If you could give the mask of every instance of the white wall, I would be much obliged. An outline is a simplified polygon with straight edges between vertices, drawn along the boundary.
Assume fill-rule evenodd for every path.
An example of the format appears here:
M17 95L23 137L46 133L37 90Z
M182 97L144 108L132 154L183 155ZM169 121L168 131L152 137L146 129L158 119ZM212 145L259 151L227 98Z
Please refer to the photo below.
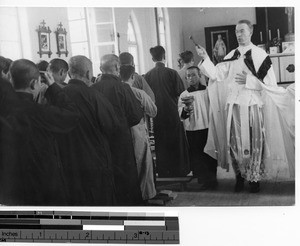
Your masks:
M172 57L172 68L176 70L178 70L178 63L177 61L179 53L183 52L184 46L183 25L184 25L183 21L183 14L182 16L183 9L181 8L168 8L169 17L170 21L171 43Z
M67 39L68 51L70 52L67 57L63 53L60 58L68 61L71 56L69 31L68 18L67 8L63 7L30 7L26 8L27 13L29 34L31 45L32 60L35 62L42 60L50 61L51 59L60 57L56 54L57 50L55 32L58 26L57 26L60 22L63 24L63 28L66 28L67 34ZM37 52L39 51L39 47L38 34L36 30L40 24L44 19L46 23L45 25L49 27L51 31L50 38L51 48L52 54L50 58L44 53L41 58Z
M170 22L170 38L172 57L172 64L168 64L177 70L177 62L178 54L185 50L190 50L194 52L194 46L188 38L192 34L196 41L205 46L205 37L204 28L213 26L230 25L236 24L239 19L248 19L255 24L256 22L255 7L248 8L167 8ZM71 57L69 29L67 7L29 7L24 9L27 13L27 19L31 48L32 60L36 62L43 59L48 61L59 56L55 53L57 52L56 41L54 32L61 21L63 26L68 31L67 38L69 54L67 58L63 54L61 58L67 60ZM155 21L154 8L115 8L116 28L120 35L120 52L127 51L127 26L130 13L134 13L139 26L141 40L142 46L140 51L141 55L141 73L145 73L154 66L149 51L149 49L157 44L156 24ZM45 20L47 26L49 26L52 32L50 36L51 38L51 49L53 53L50 58L45 54L41 59L38 53L38 35L36 30L42 20Z

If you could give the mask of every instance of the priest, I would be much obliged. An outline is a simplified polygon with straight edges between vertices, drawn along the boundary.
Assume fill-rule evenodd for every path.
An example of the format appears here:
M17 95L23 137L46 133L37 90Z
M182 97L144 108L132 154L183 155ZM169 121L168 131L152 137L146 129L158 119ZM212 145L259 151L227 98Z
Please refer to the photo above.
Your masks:
M235 31L239 47L228 54L221 63L214 66L203 47L197 45L196 50L200 58L199 68L210 79L208 88L211 106L210 131L206 151L212 155L216 154L220 165L228 169L230 162L236 174L235 192L244 190L244 180L249 181L250 192L260 192L260 180L267 177L272 177L281 171L290 177L294 177L294 150L293 141L294 131L291 123L287 121L293 117L282 117L289 107L289 102L286 98L288 92L282 86L278 88L271 60L265 51L254 45L250 40L253 33L253 26L249 20L242 20L237 23Z

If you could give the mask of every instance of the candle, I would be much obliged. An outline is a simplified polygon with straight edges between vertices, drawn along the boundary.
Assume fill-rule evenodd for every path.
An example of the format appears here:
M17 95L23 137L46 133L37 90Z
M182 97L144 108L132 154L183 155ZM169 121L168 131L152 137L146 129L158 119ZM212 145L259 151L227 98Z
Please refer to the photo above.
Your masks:
M269 39L271 42L271 30L269 30Z
M262 36L262 32L260 32L260 40L261 44L263 41Z
M277 29L277 36L279 40L280 38L280 31L281 30Z

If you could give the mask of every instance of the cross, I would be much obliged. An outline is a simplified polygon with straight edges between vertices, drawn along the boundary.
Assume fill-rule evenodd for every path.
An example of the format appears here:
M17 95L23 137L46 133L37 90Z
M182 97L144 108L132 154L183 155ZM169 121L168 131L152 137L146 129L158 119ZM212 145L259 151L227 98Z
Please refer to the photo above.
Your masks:
M44 20L41 22L43 28L44 27L45 27L46 22Z
M60 23L58 26L59 26L59 29L62 29L62 25L63 26L61 22Z

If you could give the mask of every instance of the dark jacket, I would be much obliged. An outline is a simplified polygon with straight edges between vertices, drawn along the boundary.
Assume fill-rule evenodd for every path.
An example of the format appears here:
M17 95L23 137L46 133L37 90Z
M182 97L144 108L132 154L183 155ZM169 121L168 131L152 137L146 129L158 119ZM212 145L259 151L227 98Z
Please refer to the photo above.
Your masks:
M138 124L143 116L143 112L138 101L134 95L129 85L122 83L120 79L113 75L103 74L92 87L96 90L104 94L113 106L116 116L119 120L120 124L120 131L112 143L111 148L113 163L114 173L117 195L118 205L137 205L141 203L142 199L139 187L136 163L135 158L130 127Z
M16 93L1 81L0 88L6 87L6 92L5 99L0 101L0 115L2 119L2 123L0 123L0 156L1 160L0 185L0 203L8 205L38 205L42 206L65 205L66 201L67 190L63 174L57 146L54 136L55 133L66 133L72 130L78 123L79 115L75 107L61 90L58 85L54 84L49 87L45 95L45 97L53 102L53 106L49 106L39 105L33 102L33 95L26 93ZM0 90L0 98L3 98L3 90ZM4 103L5 107L1 108Z
M118 133L119 123L112 106L108 100L99 92L89 87L83 82L79 80L71 79L68 84L63 90L75 104L81 115L78 126L68 134L61 134L57 135L57 139L62 159L63 166L70 193L70 205L83 206L110 206L115 205L115 188L112 167L112 160L110 148L110 141L112 141L114 134Z

